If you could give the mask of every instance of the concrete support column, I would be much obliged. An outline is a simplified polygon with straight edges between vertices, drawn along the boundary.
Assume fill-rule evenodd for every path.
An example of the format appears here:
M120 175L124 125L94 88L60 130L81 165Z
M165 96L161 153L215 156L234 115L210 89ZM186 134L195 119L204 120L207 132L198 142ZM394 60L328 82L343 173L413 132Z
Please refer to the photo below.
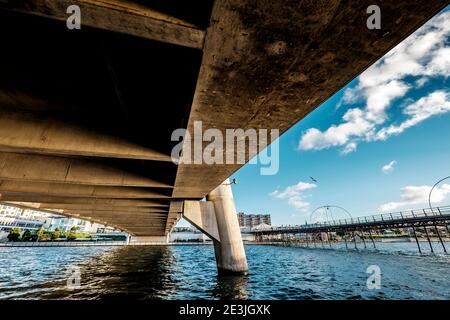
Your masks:
M213 202L220 241L214 241L215 254L219 273L241 273L246 274L248 270L247 261L238 221L237 214L232 193L231 185L228 179L207 195L207 200Z

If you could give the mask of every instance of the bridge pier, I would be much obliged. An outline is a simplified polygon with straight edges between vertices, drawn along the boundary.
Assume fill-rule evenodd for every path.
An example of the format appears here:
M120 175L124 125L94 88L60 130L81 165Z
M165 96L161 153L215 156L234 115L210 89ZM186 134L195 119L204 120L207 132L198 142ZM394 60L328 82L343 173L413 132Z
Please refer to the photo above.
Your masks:
M429 235L428 231L426 226L424 226L424 230L429 244L431 252L434 253L434 251Z
M435 231L437 234L440 242L442 246L445 253L447 253L447 251L444 243L437 227L437 225L434 225Z
M207 195L207 200L213 202L220 242L214 240L214 245L217 265L219 273L241 273L246 274L248 271L248 267L236 211L229 178Z
M418 247L419 253L421 254L422 252L417 236L415 227L413 225L412 230L413 228L413 232L415 239L416 243Z
M372 242L374 248L376 248L376 247L373 237L372 232L373 231L369 229L369 232L370 238Z
M228 179L212 191L206 197L207 201L185 201L183 217L187 220L201 231L207 235L213 240L217 266L219 274L233 273L244 274L248 273L248 267L235 207L230 183Z
M367 249L366 243L365 240L363 231L361 229L361 239L363 240L364 248Z

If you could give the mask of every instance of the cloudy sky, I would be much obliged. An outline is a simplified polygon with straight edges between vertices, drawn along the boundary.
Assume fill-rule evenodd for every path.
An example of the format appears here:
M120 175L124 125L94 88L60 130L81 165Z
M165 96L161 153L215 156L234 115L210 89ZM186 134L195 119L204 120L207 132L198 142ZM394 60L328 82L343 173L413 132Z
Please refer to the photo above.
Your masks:
M296 224L308 221L310 212L320 206L327 204L340 206L348 210L354 217L384 212L426 207L430 188L438 180L450 174L450 11L448 7L387 54L380 60L283 135L280 139L280 169L277 175L261 177L259 167L255 165L246 165L233 176L238 179L238 184L233 187L237 209L249 213L271 213L273 224ZM440 184L433 192L433 204L438 205L450 204L450 179ZM335 208L334 216L345 217L344 213Z

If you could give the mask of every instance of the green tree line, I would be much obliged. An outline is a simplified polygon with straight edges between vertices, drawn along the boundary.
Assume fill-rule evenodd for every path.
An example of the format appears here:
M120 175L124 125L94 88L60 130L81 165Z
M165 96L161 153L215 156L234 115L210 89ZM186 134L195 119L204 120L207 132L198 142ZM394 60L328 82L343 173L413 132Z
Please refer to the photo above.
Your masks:
M23 233L21 228L17 227L11 229L7 237L9 241L14 242L25 241L23 242L34 241L51 241L61 239L66 239L67 241L71 241L80 238L92 238L92 235L77 232L77 227L73 226L68 232L64 232L57 228L53 230L47 230L40 228L34 231L26 229Z

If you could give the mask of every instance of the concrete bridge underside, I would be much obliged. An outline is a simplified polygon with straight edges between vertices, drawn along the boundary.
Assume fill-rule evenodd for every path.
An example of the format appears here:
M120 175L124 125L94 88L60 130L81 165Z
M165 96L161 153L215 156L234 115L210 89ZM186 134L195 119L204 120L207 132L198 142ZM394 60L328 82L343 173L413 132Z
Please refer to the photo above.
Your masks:
M115 226L136 236L165 237L180 218L185 200L200 200L243 165L175 165L169 157L175 142L171 142L171 133L178 128L192 129L195 121L203 121L203 129L214 128L223 131L228 128L280 129L281 134L295 124L443 8L447 1L429 0L380 2L382 13L382 30L366 29L367 9L374 1L327 0L320 1L210 0L195 1L127 0L0 0L0 30L2 42L0 65L0 187L1 201L30 205ZM66 29L67 7L77 3L81 9L81 30Z

